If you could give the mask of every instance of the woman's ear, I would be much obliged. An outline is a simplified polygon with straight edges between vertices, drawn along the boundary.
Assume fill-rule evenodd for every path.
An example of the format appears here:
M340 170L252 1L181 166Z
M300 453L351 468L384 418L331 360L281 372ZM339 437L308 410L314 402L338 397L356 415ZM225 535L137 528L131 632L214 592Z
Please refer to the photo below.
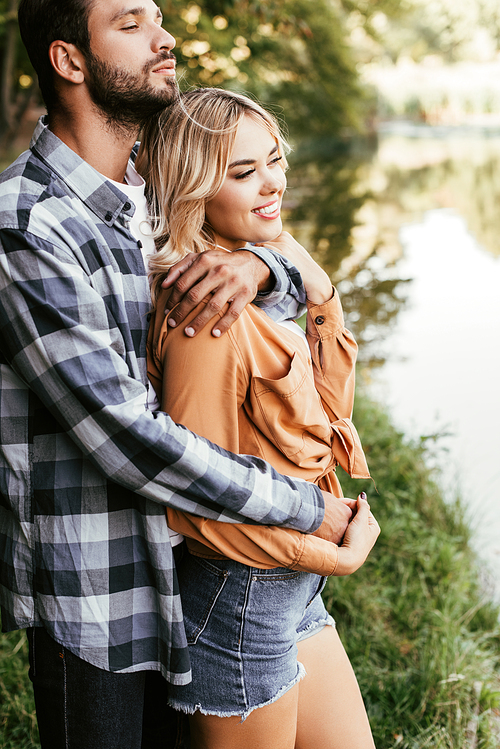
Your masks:
M84 57L75 45L62 41L59 40L52 42L49 48L49 58L56 74L65 80L71 83L78 84L83 83L85 79L84 68L85 64Z

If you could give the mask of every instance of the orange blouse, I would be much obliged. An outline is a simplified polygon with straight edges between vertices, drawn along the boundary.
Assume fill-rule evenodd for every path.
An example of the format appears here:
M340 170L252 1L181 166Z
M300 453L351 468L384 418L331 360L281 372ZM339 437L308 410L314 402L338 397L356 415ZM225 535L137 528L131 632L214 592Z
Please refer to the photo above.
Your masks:
M220 338L213 337L208 325L192 339L183 334L184 327L198 314L201 304L180 327L170 329L162 312L152 317L148 345L148 375L164 410L177 422L226 449L236 453L254 455L267 461L282 474L313 481L336 496L343 496L334 468L339 464L354 478L369 478L369 472L358 435L351 420L354 391L354 369L357 347L352 335L345 329L340 301L335 290L332 299L321 305L308 304L307 333L309 348L296 334L271 320L265 312L253 305L248 306L226 334ZM317 537L278 527L226 523L202 518L167 508L168 526L185 536L191 553L208 558L228 557L257 568L285 567L327 575L334 574L337 564L337 546ZM156 308L163 311L169 292L163 291Z

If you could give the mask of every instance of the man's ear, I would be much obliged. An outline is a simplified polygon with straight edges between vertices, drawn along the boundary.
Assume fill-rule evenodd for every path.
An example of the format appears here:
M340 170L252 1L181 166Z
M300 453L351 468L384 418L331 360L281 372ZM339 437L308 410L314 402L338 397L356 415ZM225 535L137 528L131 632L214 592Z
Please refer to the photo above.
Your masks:
M85 62L82 54L75 45L60 40L56 40L49 46L49 58L54 69L57 75L71 83L78 84L83 83L85 79L84 71L85 67Z

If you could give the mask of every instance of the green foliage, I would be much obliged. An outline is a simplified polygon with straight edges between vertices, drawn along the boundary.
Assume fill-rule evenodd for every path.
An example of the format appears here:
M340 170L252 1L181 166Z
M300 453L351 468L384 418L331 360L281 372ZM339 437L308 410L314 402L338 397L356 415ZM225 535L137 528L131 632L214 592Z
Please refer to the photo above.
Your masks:
M494 716L499 704L500 633L497 610L482 593L476 560L469 546L470 534L460 504L447 505L426 463L426 445L407 442L377 405L360 397L355 416L368 457L378 493L373 485L343 477L341 481L347 496L355 496L364 488L383 531L365 566L350 578L332 578L328 584L326 596L357 675L367 706L377 746L410 749L421 747L464 748L472 725L477 729L480 747L498 747Z
M27 676L27 644L25 632L12 632L12 633L0 635L0 749L35 749L39 747L33 696L30 683Z
M343 10L331 0L281 0L271 3L236 0L229 2L200 1L187 7L178 0L169 0L162 5L165 15L165 25L177 40L178 69L181 86L198 85L218 86L247 91L266 103L284 108L290 128L295 133L312 135L337 134L342 128L357 126L361 90L349 47L344 43Z
M17 20L17 12L18 0L0 0L0 147L8 146L14 137L20 121L28 107L34 100L36 92L33 72L26 51L21 43Z

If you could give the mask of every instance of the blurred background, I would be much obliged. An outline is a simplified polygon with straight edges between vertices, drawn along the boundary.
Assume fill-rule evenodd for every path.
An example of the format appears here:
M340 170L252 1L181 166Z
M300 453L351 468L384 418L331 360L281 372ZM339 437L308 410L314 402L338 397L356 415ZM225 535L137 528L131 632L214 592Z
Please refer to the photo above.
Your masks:
M293 148L285 208L286 227L320 260L341 293L349 324L360 344L359 382L390 409L395 422L404 434L426 443L430 460L439 470L437 477L450 499L460 495L475 531L475 545L492 572L492 578L500 579L500 399L498 395L500 302L500 7L495 0L209 0L195 3L157 0L165 15L165 25L176 38L180 87L215 85L252 93L270 107L286 125ZM0 161L3 169L29 142L30 134L43 107L31 67L17 33L17 0L0 0Z

